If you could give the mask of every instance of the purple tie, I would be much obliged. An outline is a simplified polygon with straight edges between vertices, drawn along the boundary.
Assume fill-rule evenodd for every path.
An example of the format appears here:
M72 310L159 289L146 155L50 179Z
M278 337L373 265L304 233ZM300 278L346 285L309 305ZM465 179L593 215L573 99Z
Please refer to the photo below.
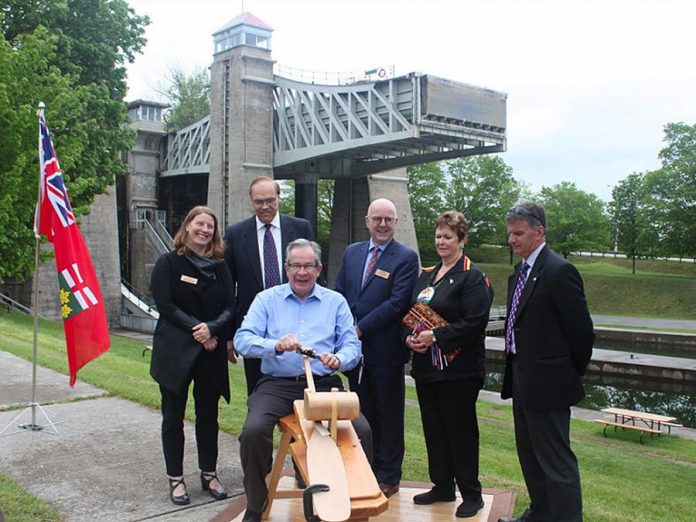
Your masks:
M508 316L507 327L505 337L505 348L507 353L516 353L516 349L513 345L514 325L521 294L525 285L527 277L527 272L529 265L523 262L521 266L520 271L513 294Z
M276 247L271 231L271 224L265 224L265 229L263 247L264 270L265 288L269 288L281 284Z
M372 256L367 266L362 284L363 288L374 271L379 255L379 247L375 246L372 251Z

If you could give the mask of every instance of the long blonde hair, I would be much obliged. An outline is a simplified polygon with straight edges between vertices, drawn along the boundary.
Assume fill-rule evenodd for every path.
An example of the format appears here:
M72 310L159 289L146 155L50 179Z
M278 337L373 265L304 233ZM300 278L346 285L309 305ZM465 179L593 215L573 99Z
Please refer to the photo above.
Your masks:
M187 243L188 235L186 229L189 224L200 214L206 214L213 218L214 224L214 230L212 238L203 255L217 262L222 262L224 259L224 245L220 231L217 217L212 209L206 206L201 205L192 208L187 215L174 237L174 248L180 256L194 252Z

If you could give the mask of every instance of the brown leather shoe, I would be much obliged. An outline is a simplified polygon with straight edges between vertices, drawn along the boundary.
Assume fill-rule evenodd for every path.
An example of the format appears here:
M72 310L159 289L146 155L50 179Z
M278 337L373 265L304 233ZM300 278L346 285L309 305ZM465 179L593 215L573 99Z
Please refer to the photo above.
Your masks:
M399 483L392 484L379 482L379 487L383 494L388 498L395 494L399 492Z

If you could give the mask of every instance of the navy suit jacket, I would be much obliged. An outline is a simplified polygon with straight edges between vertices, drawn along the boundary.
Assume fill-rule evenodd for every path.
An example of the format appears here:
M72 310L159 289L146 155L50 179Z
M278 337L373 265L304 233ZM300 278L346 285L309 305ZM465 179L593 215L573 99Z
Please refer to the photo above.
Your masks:
M393 239L380 255L374 272L363 288L362 283L363 271L369 248L369 241L360 242L349 245L346 249L336 281L336 290L345 296L356 322L362 333L361 338L365 365L402 365L407 361L408 355L403 344L401 320L409 308L412 291L418 276L419 265L417 254L409 248Z
M256 216L252 217L227 227L225 234L225 260L230 272L235 290L235 298L236 304L232 336L241 324L255 296L264 289L256 226ZM315 237L310 224L307 220L281 214L280 218L281 238L281 257L284 264L287 245L294 240L302 238L314 241ZM280 269L282 282L287 282L287 277L285 271L281 265Z
M518 393L514 397L515 401L527 408L545 410L564 408L577 403L585 395L580 378L585 372L591 358L594 336L593 325L585 299L582 279L574 266L545 246L535 261L521 295L514 324L517 368L518 374ZM508 355L501 395L504 399L512 396L512 361ZM508 310L520 268L521 264L517 264L508 282Z

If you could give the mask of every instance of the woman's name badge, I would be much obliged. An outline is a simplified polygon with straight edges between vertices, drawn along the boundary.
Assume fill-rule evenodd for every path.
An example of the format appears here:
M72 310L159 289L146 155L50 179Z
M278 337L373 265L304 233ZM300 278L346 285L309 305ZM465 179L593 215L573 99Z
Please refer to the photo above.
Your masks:
M390 272L385 271L381 269L377 269L375 272L375 275L384 279L389 279L390 275Z
M199 279L185 275L182 274L180 278L180 280L186 283L196 285Z

